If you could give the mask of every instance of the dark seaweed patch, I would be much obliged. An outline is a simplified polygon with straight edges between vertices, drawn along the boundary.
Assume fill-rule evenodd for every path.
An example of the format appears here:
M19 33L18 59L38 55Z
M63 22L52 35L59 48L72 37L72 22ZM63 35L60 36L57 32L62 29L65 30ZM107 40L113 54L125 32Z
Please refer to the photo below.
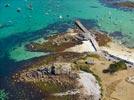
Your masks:
M134 11L134 8L128 6L128 7L124 5L125 6L120 6L120 4L118 4L123 2L124 4L128 2L127 0L122 1L124 0L99 0L101 4L107 7L114 8L119 10L128 11Z
M122 32L116 31L115 32L108 34L111 36L117 38L123 38L124 36Z

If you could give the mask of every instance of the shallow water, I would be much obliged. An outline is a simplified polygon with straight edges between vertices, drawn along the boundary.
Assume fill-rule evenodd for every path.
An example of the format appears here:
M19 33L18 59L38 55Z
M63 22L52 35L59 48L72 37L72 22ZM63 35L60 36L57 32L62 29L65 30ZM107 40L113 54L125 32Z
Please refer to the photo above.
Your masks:
M25 50L24 45L30 41L33 41L37 39L56 32L61 30L65 30L70 26L71 27L74 20L79 19L83 19L90 20L90 24L96 23L96 25L94 28L105 31L110 33L118 31L123 33L123 38L120 40L125 41L126 45L134 46L133 42L134 38L134 10L128 11L126 11L114 8L109 7L103 4L98 0L66 0L0 0L0 49L1 47L0 54L0 58L3 60L0 60L0 69L6 68L2 61L6 61L5 57L9 59L13 59L15 61L14 62L31 58L35 56L40 56L45 54L43 53L35 53L29 52ZM9 4L9 7L5 7L6 4ZM17 9L20 9L20 12L17 12ZM62 27L60 28L56 27L58 26ZM63 22L65 24L62 26Z
M35 57L46 55L46 53L36 52L30 52L25 50L24 45L32 41L35 41L40 43L46 40L48 35L51 35L60 32L65 32L68 27L72 27L74 26L73 22L77 19L79 19L89 28L95 28L99 30L105 31L110 33L114 32L115 33L120 33L122 37L119 39L123 41L128 45L134 47L134 10L124 10L112 7L110 7L107 5L100 2L102 0L0 0L0 89L5 89L13 99L10 100L18 100L18 98L22 98L26 99L25 96L28 98L33 100L40 97L40 98L44 97L44 93L43 95L38 92L37 91L27 87L29 85L25 86L21 85L15 86L10 83L12 83L10 79L11 74L15 71L21 69L19 65L18 64L19 61L21 61ZM31 92L35 96L31 97ZM17 9L21 10L19 11L21 12L17 12ZM8 4L9 7L4 7ZM113 35L116 37L116 34ZM4 78L7 77L9 78Z

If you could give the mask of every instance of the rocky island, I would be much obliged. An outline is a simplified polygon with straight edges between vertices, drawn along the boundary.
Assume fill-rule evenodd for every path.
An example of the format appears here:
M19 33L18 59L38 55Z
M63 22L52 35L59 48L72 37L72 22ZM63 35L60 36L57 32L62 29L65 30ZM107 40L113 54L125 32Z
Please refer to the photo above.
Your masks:
M133 100L134 88L134 18L134 0L1 0L0 3L0 100Z
M133 61L124 59L124 52L126 55L126 52L133 57L134 55L133 49L129 49L118 44L113 42L112 39L103 32L98 31L94 30L85 30L85 27L76 23L78 27L74 29L68 29L65 33L54 35L49 37L47 41L40 43L33 42L26 45L26 50L33 52L49 52L49 55L35 58L26 62L23 64L24 68L20 71L13 75L14 84L18 84L22 83L31 85L35 89L39 89L40 93L44 95L43 99L52 100L101 100L99 99L106 100L114 100L112 99L126 100L131 99L134 87L133 86L130 77L134 75L133 69L134 65ZM99 49L95 49L97 45L98 45ZM121 56L117 56L121 54L118 52L122 52ZM129 60L132 58L128 56ZM128 91L124 90L127 88ZM116 48L117 49L113 49L113 47ZM84 32L87 31L89 33ZM127 95L125 94L130 93Z

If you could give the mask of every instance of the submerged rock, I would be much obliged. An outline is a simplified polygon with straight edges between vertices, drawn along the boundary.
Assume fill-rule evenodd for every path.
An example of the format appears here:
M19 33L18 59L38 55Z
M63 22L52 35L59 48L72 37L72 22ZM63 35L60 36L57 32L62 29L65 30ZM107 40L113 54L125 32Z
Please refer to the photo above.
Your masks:
M134 84L134 76L131 76L127 78L126 81L130 83Z
M110 36L119 38L123 38L124 37L123 33L119 31L115 31L115 32L109 34Z
M5 4L5 7L9 7L11 5L9 4Z
M126 8L134 8L134 2L130 1L126 1L124 2L117 2L112 4L115 6Z
M17 8L17 12L21 12L21 8Z
M129 10L134 9L134 2L129 0L100 0L101 2L106 4L106 5L111 7L120 8L124 10Z

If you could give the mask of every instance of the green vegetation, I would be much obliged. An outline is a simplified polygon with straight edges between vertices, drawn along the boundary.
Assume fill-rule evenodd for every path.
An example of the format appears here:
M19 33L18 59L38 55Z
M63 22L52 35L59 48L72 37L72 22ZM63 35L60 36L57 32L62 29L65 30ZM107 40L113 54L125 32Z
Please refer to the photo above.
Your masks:
M91 67L83 62L85 61L80 62L78 61L80 60L74 62L74 68L72 69L81 70L87 72L91 73L90 72L90 70L89 67Z
M88 66L84 66L80 65L79 68L81 70L86 72L90 72L89 67Z
M92 57L98 59L101 57L97 54L93 54L93 52L91 55L91 53L86 56L88 57Z
M100 58L100 56L98 54L94 53L87 53L87 54L81 57L80 59L85 60L85 61L89 58L101 59Z
M104 69L103 72L104 73L111 73L111 74L117 71L127 69L127 66L124 61L120 60L122 61L116 62L114 63L109 65L108 69Z
M71 78L66 75L62 75L62 79L61 76L55 76L54 78L50 76L51 77L48 77L47 81L39 81L35 83L33 83L34 85L40 89L42 90L40 91L42 91L49 94L54 93L66 92L66 91L76 88L76 84L75 83L76 81L75 80Z
M0 100L8 100L8 93L3 89L1 90L0 91Z
M61 89L58 85L53 83L54 82L46 82L40 81L36 83L37 88L38 87L43 91L47 93L57 93L62 91L60 91Z

